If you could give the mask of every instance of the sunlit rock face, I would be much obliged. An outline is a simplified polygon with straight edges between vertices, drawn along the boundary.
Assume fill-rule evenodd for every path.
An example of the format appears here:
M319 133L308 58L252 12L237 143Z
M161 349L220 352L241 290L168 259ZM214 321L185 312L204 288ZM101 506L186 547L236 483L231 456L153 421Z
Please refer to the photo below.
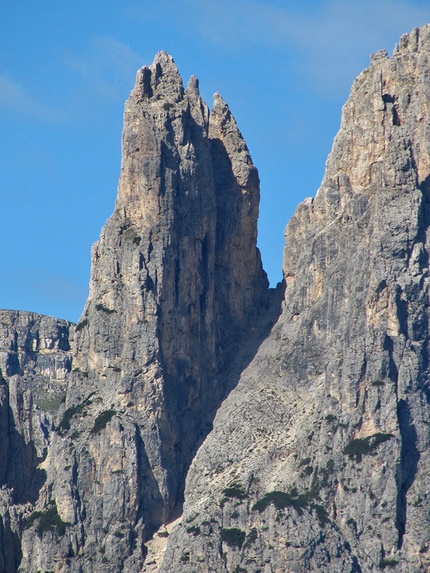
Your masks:
M195 456L187 478L183 519L170 536L161 571L305 572L369 572L384 569L406 572L422 572L430 570L429 476L430 472L429 302L430 146L430 27L425 27L402 37L391 58L383 51L371 57L371 66L356 79L343 110L341 127L329 156L325 176L316 197L301 204L287 227L284 257L285 295L281 317L234 389L217 412L213 429Z
M430 472L429 298L430 150L430 26L403 36L391 59L380 51L354 83L317 197L300 204L287 227L283 269L285 290L269 291L256 244L259 191L258 173L226 102L216 93L212 112L200 98L197 79L192 76L186 90L171 57L160 51L153 64L140 70L125 109L122 168L115 210L93 248L90 295L78 325L29 313L0 311L0 573L51 571L58 573L254 573L307 572L372 573L385 569L407 573L426 573L430 568L430 509L428 483Z
M185 477L193 456L210 429L215 412L279 314L276 293L270 290L256 245L259 196L259 178L245 142L225 101L216 93L212 112L199 96L198 80L193 76L185 90L172 57L160 51L153 64L138 71L136 84L125 106L122 167L115 210L93 248L89 299L73 334L71 373L66 373L67 393L54 425L47 430L48 449L39 465L45 474L36 505L26 507L21 527L21 571L141 571L148 550L145 544L159 527L181 514ZM37 357L40 363L43 350L39 347Z

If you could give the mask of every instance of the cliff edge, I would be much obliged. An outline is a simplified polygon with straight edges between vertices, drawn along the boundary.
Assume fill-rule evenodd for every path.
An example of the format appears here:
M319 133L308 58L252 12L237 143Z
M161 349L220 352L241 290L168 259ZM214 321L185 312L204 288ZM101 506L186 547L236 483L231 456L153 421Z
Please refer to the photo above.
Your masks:
M373 573L387 568L404 573L426 573L430 568L430 524L428 478L430 471L429 299L430 149L430 25L402 37L391 58L379 51L353 85L317 196L299 205L285 232L284 288L270 291L256 245L259 192L258 172L226 102L216 93L212 112L199 96L198 80L192 76L185 90L173 59L161 51L150 67L141 68L125 109L122 168L115 210L93 248L90 294L78 325L29 313L0 311L0 573L39 571L62 573L271 573L278 572Z

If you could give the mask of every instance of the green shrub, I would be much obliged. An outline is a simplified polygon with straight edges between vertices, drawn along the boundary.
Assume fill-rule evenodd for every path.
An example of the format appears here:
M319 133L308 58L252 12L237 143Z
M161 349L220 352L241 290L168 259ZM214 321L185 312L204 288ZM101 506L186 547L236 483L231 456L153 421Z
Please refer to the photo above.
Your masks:
M74 368L72 371L72 372L80 374L85 378L88 378L88 372L84 371L83 371L79 368Z
M379 380L376 380L371 383L371 385L374 387L380 387L384 386L385 383L383 381Z
M45 511L34 511L25 522L24 529L28 529L38 520L36 531L39 537L43 536L43 533L55 529L59 536L63 536L69 523L63 522L61 518L58 514L57 507L54 501Z
M327 487L329 484L329 478L334 472L334 461L333 459L329 459L325 468L320 469L319 474L320 472L321 479L319 485L321 487Z
M108 410L99 414L95 420L94 425L91 431L91 434L96 434L106 428L107 423L111 420L114 415L116 415L116 411L114 410Z
M193 534L195 536L200 535L201 531L199 526L191 526L186 529L187 533Z
M328 515L328 513L324 507L320 505L316 504L311 504L311 509L315 510L320 526L323 527L330 521Z
M273 491L268 493L260 500L256 502L252 508L252 510L258 510L261 514L271 503L278 509L283 509L287 507L292 507L301 515L303 509L309 502L312 498L312 494L309 492L299 495L296 494L296 490L293 496L293 492L287 493L279 491Z
M257 540L258 534L257 530L256 528L252 528L248 535L247 534L246 539L244 544L244 548L251 546Z
M72 418L76 415L83 412L84 408L88 406L92 403L90 399L96 392L92 392L81 404L78 404L67 409L64 413L61 421L57 429L58 433L62 435L70 429L70 423Z
M237 528L230 528L224 529L224 527L221 531L221 538L223 542L227 543L228 546L241 548L245 540L246 534L245 532Z
M102 304L96 304L95 308L99 311L102 311L108 314L111 314L116 312L116 310L108 308Z
M352 439L344 449L343 453L357 462L361 462L363 455L372 455L378 446L394 437L394 434L382 433L377 433L365 438Z
M306 476L310 476L313 472L313 467L311 466L306 466L303 471L302 473Z
M296 510L299 515L303 515L303 509L308 508L315 510L318 519L322 527L329 522L328 514L324 507L311 502L315 499L319 499L318 490L319 485L316 480L317 471L315 470L313 483L311 489L305 493L298 495L295 488L288 493L277 491L273 491L268 493L260 500L255 503L251 510L262 512L272 503L277 509L283 509L287 507L291 507Z
M223 495L228 498L234 498L242 500L246 498L247 496L245 491L241 485L236 483L235 483L230 486L226 488L222 491Z
M173 108L174 106L174 104L166 102L162 104L164 105L162 106L165 111L167 111Z
M385 559L385 558L380 561L379 566L382 569L394 567L399 563L397 560L393 559Z
M86 317L85 319L81 321L81 322L77 324L75 328L75 332L79 332L81 330L90 323Z

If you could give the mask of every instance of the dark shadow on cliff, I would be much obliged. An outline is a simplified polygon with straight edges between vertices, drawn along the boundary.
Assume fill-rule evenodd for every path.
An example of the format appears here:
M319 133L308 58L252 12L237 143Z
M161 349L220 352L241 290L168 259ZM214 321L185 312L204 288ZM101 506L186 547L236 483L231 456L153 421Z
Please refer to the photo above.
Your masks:
M158 484L151 469L143 439L138 428L136 426L137 472L139 476L138 485L139 490L138 497L140 499L136 522L142 517L145 525L144 542L148 540L163 523L163 500L159 490Z
M170 224L169 239L163 253L163 290L158 296L158 338L160 342L160 361L163 367L163 407L158 413L157 425L161 443L161 466L166 473L167 498L161 501L149 481L149 488L141 497L150 499L154 507L145 517L145 523L159 523L159 515L164 514L164 521L175 519L182 511L186 475L197 450L211 430L215 415L222 402L237 384L241 374L254 357L259 347L280 315L284 289L282 285L275 289L269 289L266 275L261 265L260 253L255 245L259 189L258 173L254 165L250 166L245 189L240 187L235 176L231 160L222 141L208 138L206 128L196 123L188 111L182 146L189 144L198 160L195 172L181 172L174 131L170 122L166 124L168 134L166 140L161 142L160 194L169 206L173 219Z
M19 540L18 535L11 530L10 524L7 516L4 517L0 516L0 573L15 573L17 572L22 559L22 553Z
M399 426L402 440L401 451L401 461L397 476L397 487L398 489L396 515L396 524L399 534L398 545L399 549L402 547L403 537L405 533L407 518L407 493L414 481L417 473L418 464L420 456L417 446L417 434L415 426L412 423L409 406L405 400L401 399L398 403L397 409Z
M9 400L9 387L4 379L0 377L0 390L1 394L0 405L0 433L1 437L0 456L0 485L4 485L12 490L14 503L23 504L28 502L35 503L38 497L40 489L46 481L46 472L37 467L45 458L38 458L35 446L31 440L27 442L22 434L17 429L13 412ZM19 404L21 411L24 409L22 404Z
M46 479L46 472L37 467L42 460L38 458L35 446L31 440L27 443L16 427L13 411L10 405L9 385L0 373L0 486L5 486L11 491L14 504L35 503L39 495L39 491ZM0 517L0 573L17 573L22 557L19 535L12 530L8 513ZM24 409L20 402L19 407L21 413ZM21 394L18 400L22 399Z
M185 378L176 380L175 388L170 386L171 391L166 396L170 403L175 402L178 408L177 412L181 410L179 434L193 439L183 440L175 446L175 460L178 467L179 479L176 484L176 504L169 517L169 523L181 515L184 498L185 481L190 465L198 450L212 429L215 416L222 403L237 385L241 375L253 359L262 343L267 337L280 315L284 291L284 283L279 283L277 289L269 289L266 302L251 316L248 324L235 334L236 339L230 341L230 352L222 370L218 372L212 380L208 380L206 392L213 383L214 391L211 400L203 400L204 407L199 409L188 406L184 408L178 404L178 398L188 394L193 381Z
M20 504L24 504L29 502L33 504L37 501L40 489L42 488L46 480L46 471L37 467L45 459L37 456L36 449L32 441L26 443L23 437L17 430L14 424L12 410L10 410L10 420L11 420L9 437L10 441L10 453L8 463L8 468L5 485L13 490L13 498L15 503Z
M215 415L222 402L237 384L241 374L254 357L259 347L280 315L284 289L282 284L276 289L269 289L266 275L261 265L260 254L256 246L253 259L251 246L256 239L256 223L259 188L258 171L252 166L249 171L246 192L239 185L234 174L231 160L222 141L217 139L208 140L201 126L195 123L190 116L188 123L189 131L184 137L193 144L197 156L211 162L215 197L209 196L209 203L202 205L197 197L191 199L181 177L176 177L173 210L177 218L172 234L172 246L165 251L163 265L174 283L165 285L167 299L175 292L175 309L167 314L163 312L166 305L160 304L160 326L159 333L165 378L166 436L162 465L168 470L170 521L182 513L186 475L197 450L211 430ZM180 338L181 321L171 317L175 314L186 317L187 299L180 301L179 286L189 277L189 268L184 268L178 246L183 237L201 241L201 252L198 264L194 271L199 283L199 297L195 302L200 318L189 332L189 341L184 343ZM254 261L255 267L245 269L250 283L238 290L235 277L244 255ZM201 217L212 217L217 224L211 233L209 224L206 235L197 239L195 234L200 227L199 220L195 225L193 209L194 205ZM177 159L167 145L162 147L163 166L172 170ZM177 341L170 337L164 345L164 332L177 323ZM248 253L242 253L238 245L242 245ZM244 314L238 312L237 308L244 308Z
M430 223L430 175L420 183L419 187L423 195L423 199L421 209L421 219L420 223L422 233L421 234L420 239L425 238L424 236L425 230L429 227Z

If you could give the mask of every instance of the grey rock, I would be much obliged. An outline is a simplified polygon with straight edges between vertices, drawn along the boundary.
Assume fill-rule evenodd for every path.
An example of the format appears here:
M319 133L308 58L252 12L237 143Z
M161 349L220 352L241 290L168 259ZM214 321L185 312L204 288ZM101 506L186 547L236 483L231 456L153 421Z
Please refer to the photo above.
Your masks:
M90 295L74 333L73 369L69 376L66 403L61 406L45 463L47 478L37 510L45 513L54 506L62 524L40 531L41 520L35 517L23 534L21 570L54 570L59 562L68 571L140 572L147 552L145 544L161 526L181 513L185 477L193 455L209 431L218 405L233 386L279 314L279 295L270 291L256 244L259 195L259 179L245 142L226 103L217 93L212 114L200 97L197 78L192 77L185 91L173 59L161 51L150 67L139 69L135 86L125 106L122 168L115 210L93 248Z
M285 295L281 317L234 389L218 410L213 429L195 456L188 474L182 523L172 531L160 572L201 571L269 572L284 571L369 572L387 568L408 573L429 570L430 529L428 483L430 469L429 428L429 306L428 243L430 174L428 126L430 122L429 25L402 38L391 59L383 51L372 57L370 67L357 78L343 112L342 123L327 164L326 174L315 198L302 202L286 229L284 259Z
M7 573L16 573L23 558L22 531L26 518L38 503L45 504L46 500L41 492L45 486L47 473L43 465L50 447L55 416L61 401L66 395L66 378L71 369L71 350L70 346L72 323L33 313L14 311L0 311L0 485L0 571Z
M192 76L185 90L172 57L160 51L151 67L139 69L135 86L125 107L122 168L115 210L93 248L90 296L77 326L47 317L10 311L0 312L0 572L54 571L58 573L283 572L369 573L388 568L405 573L427 572L430 567L430 523L428 477L430 470L429 302L430 146L429 25L402 37L392 57L380 51L354 83L317 197L302 202L287 227L283 266L284 284L270 292L256 245L260 181L245 142L225 101L216 93L212 112L200 98L198 80Z

